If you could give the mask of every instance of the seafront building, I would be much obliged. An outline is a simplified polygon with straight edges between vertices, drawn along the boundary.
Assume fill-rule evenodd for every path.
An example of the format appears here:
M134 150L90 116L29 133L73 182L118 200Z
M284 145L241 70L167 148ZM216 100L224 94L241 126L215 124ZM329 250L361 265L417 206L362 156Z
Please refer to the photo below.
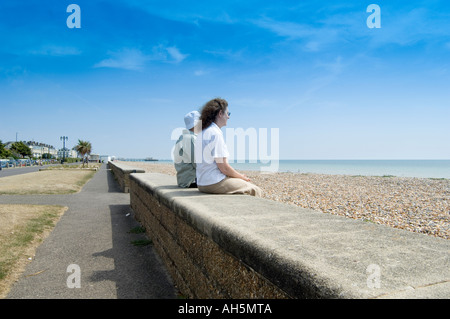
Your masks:
M66 148L62 148L58 150L57 154L57 158L76 158L78 154L77 153L76 151L71 149Z
M74 149L70 149L66 147L61 148L57 149L51 145L43 143L32 141L23 141L24 144L28 146L31 150L31 158L40 159L58 159L56 160L71 158L81 158L81 155L77 153ZM108 161L115 158L114 156L94 154L89 154L88 159L91 163L92 162ZM14 142L11 141L4 144L6 149L11 149Z
M32 152L32 157L39 158L56 158L57 156L57 151L53 146L43 143L29 142L25 145L29 146Z
M48 144L32 141L23 141L24 144L28 146L31 150L32 156L30 157L37 158L51 158L55 159L68 158L77 158L78 156L77 152L74 150L66 148L62 148L57 150L54 146ZM5 148L9 150L14 142L10 140L10 142L5 143Z

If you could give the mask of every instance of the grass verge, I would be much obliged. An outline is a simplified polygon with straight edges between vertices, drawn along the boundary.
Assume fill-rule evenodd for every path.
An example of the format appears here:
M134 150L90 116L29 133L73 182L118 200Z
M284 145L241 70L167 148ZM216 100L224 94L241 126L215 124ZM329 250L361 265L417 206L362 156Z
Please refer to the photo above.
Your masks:
M48 170L12 176L2 177L0 185L0 194L13 195L47 194L69 194L79 192L86 182L93 177L96 171L86 170L66 170Z
M67 207L58 206L34 205L0 205L0 298L4 298L8 292L12 284L18 279L20 274L24 271L26 265L33 256L37 247L48 235L54 227L61 216L66 211Z
M67 208L62 206L30 205L0 205L0 298L4 298L12 285L20 276L29 260L34 254L37 247L49 234ZM40 194L44 195L51 194L68 194L80 191L87 181L93 177L97 170L76 169L72 166L51 170L47 170L19 175L3 177L0 180L0 194L17 195Z

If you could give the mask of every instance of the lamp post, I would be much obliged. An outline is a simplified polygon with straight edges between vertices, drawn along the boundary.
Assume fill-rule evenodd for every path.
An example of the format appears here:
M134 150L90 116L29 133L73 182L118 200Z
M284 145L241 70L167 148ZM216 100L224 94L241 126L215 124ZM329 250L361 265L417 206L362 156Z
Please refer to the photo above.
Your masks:
M63 159L61 163L64 163L65 159L65 141L69 139L68 138L67 136L61 136L60 139L61 140L63 141Z

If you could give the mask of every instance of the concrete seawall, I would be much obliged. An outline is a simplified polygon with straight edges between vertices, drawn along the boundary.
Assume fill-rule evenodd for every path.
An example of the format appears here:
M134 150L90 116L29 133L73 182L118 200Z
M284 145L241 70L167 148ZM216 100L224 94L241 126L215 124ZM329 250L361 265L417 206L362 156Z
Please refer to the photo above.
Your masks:
M129 178L131 173L145 173L145 170L138 168L131 167L120 163L114 162L116 163L110 162L108 162L108 168L113 172L114 176L123 192L128 193L129 191L129 183L130 185Z
M444 298L450 298L449 241L442 239L301 208L269 200L242 195L213 195L203 194L194 189L182 189L176 186L176 177L167 175L144 173L129 173L130 204L138 219L143 225L181 292L188 298Z

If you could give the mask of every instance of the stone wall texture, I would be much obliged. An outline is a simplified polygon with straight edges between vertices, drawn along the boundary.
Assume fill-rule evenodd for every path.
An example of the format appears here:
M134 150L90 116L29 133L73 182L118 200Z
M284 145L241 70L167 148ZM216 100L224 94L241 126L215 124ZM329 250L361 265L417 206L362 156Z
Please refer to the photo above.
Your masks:
M180 216L176 214L153 196L148 191L132 180L130 190L130 202L138 220L144 227L155 248L164 261L175 283L183 295L188 298L266 298L270 299L279 298L289 298L288 295L252 269L225 251L209 238L193 228L189 223Z

